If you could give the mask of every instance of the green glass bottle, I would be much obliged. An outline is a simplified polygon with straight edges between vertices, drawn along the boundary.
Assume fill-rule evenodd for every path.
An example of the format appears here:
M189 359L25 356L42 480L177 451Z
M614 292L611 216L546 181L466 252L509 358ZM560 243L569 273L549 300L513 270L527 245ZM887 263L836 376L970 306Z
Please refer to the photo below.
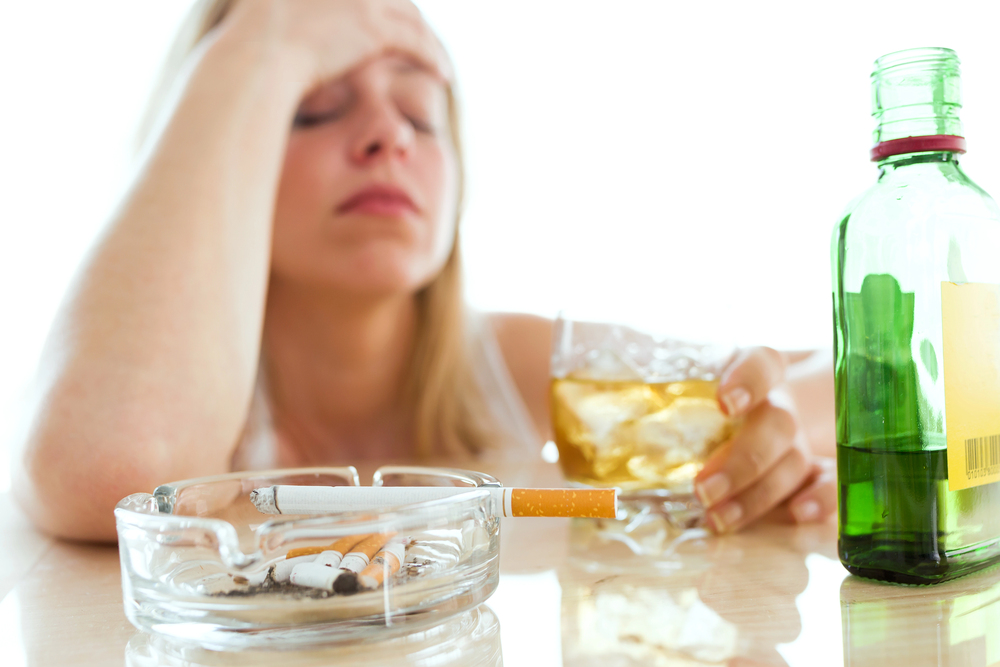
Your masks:
M1000 562L1000 270L1000 207L959 168L959 156L966 151L961 122L959 61L953 50L923 47L879 57L872 75L873 115L877 122L871 158L879 165L878 182L851 204L834 231L832 247L839 498L839 553L844 566L853 574L892 582L918 584L940 582Z

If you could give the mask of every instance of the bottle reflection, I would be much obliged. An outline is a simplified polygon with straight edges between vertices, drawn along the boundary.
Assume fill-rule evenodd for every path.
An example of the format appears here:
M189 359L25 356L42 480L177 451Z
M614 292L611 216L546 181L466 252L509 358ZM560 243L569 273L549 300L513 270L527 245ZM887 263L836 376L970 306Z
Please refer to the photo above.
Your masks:
M606 667L610 665L678 666L685 665L788 665L778 652L777 645L795 640L802 627L794 598L805 589L809 576L805 563L805 554L782 538L787 527L766 527L761 530L775 535L735 535L722 538L709 537L701 531L690 531L678 540L676 531L654 521L628 531L625 523L578 520L573 523L570 555L558 574L562 588L562 644L564 665ZM773 568L781 568L782 576L775 577Z
M845 667L882 667L903 663L911 667L983 667L1000 664L1000 572L994 569L940 585L920 588L891 586L852 577L845 579L840 589Z
M451 618L431 628L381 641L320 647L311 650L274 652L265 650L222 652L176 644L162 638L144 633L136 633L128 643L125 654L125 667L152 667L156 666L201 667L236 665L243 667L304 667L326 665L341 667L503 667L499 621L495 613L485 604L476 608Z

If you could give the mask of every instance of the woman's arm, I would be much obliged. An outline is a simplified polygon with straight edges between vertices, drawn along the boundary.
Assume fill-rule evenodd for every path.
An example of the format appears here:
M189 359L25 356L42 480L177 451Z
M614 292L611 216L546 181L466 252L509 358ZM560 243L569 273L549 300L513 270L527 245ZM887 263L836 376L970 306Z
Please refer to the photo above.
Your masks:
M552 438L549 398L551 344L553 321L538 316L513 313L495 313L489 317L507 367L538 432L544 439Z
M26 511L41 528L60 536L83 539L114 539L113 506L120 498L170 480L226 471L243 423L254 380L268 269L271 215L286 136L301 91L289 82L288 63L272 57L267 44L240 38L242 25L229 25L198 53L171 117L116 214L81 269L59 313L42 356L29 428L14 474L14 490Z
M14 490L24 508L40 527L59 536L80 539L114 539L113 504L132 492L149 491L162 482L226 471L243 425L255 378L269 267L272 214L289 128L300 99L315 83L341 75L364 60L387 51L403 52L432 67L441 62L439 47L416 9L405 0L257 0L239 4L195 52L171 115L122 204L81 269L59 313L42 356L27 430L15 459Z
M836 435L834 401L834 387L832 351L828 349L786 353L788 364L785 383L788 393L794 402L800 423L805 432L811 450L815 455L834 458L836 455Z

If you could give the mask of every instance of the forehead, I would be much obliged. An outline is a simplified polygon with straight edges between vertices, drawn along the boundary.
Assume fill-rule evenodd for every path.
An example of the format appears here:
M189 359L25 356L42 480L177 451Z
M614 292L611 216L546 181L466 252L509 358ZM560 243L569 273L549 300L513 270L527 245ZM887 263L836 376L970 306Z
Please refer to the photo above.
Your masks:
M392 83L396 82L411 83L431 87L435 87L445 90L446 85L443 79L412 59L399 55L392 54L378 57L362 65L352 72L347 78L359 82L375 79Z

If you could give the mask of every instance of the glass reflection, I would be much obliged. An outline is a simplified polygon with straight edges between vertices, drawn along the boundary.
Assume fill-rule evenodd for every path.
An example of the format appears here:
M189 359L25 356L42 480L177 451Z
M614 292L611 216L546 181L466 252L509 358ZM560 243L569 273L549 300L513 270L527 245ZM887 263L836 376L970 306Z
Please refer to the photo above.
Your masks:
M128 643L125 653L125 667L152 667L156 666L191 667L234 665L242 667L304 667L316 665L334 665L338 667L384 666L389 667L499 667L503 666L499 621L495 613L485 604L421 631L383 641L322 647L304 651L280 651L257 650L234 652L222 652L171 643L164 638L137 632Z
M883 667L890 665L985 667L1000 664L1000 571L995 569L938 585L925 587L894 586L852 577L845 578L840 590L845 667Z
M809 533L784 526L764 526L747 533L718 538L708 536L704 531L688 531L680 535L665 522L650 518L631 523L575 520L571 529L570 554L558 573L562 591L562 642L564 665L583 666L634 665L674 667L684 665L788 665L777 646L794 641L802 628L796 597L805 589L810 577L804 561L818 540L809 540Z

